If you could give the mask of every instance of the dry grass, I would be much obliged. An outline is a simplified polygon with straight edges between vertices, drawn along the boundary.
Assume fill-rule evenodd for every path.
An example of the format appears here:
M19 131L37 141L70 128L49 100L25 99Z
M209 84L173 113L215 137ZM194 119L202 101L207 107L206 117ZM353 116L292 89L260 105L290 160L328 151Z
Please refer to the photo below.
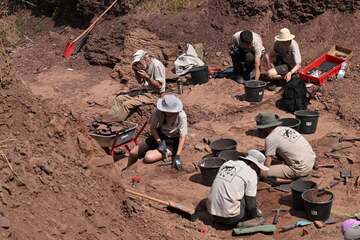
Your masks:
M6 50L0 38L0 88L6 88L11 84L13 77L12 73L12 69L11 65L10 58L6 52Z
M151 0L149 1L144 1L144 2L141 7L140 10L147 14L155 14L163 12L177 12L185 9L189 7L192 1L190 0Z
M17 17L11 16L13 17L8 17L0 19L0 41L6 46L15 46L23 38L23 34L25 30L25 20L21 17Z

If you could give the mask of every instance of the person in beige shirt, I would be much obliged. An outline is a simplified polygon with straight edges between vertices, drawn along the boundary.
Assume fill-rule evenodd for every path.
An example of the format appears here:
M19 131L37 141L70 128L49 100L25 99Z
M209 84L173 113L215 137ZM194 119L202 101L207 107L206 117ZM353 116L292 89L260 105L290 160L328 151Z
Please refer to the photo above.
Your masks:
M141 91L138 93L133 95L131 94L120 94L115 97L114 102L112 108L111 114L121 121L126 119L131 112L144 105L155 105L157 99L165 93L166 84L165 69L164 65L160 61L155 58L150 56L146 51L142 50L138 50L133 56L132 68L134 72L136 79L141 86Z
M128 160L127 168L134 164L139 158L143 158L143 163L153 163L167 158L168 156L172 157L172 166L178 170L181 170L181 164L180 157L184 147L186 137L188 133L187 115L183 110L183 105L180 99L173 95L166 95L157 101L157 107L154 112L153 112L149 121L151 135L137 146L131 150Z
M275 41L270 51L270 55L271 67L267 73L268 77L272 80L280 80L284 79L287 81L291 80L292 75L296 73L301 67L301 61L302 61L299 47L298 43L294 39L295 35L291 34L289 29L284 28L280 30L280 34L275 37Z
M277 183L288 182L289 179L295 179L300 177L304 177L310 174L315 163L316 156L310 144L302 135L292 128L280 126L281 124L276 115L271 113L260 113L257 117L257 128L263 130L267 136L265 140L265 153L266 157L265 166L269 167L269 171L262 171L262 176L267 177L274 177ZM274 159L282 161L282 164L272 165Z
M241 83L245 80L250 80L254 78L255 80L259 80L261 71L260 67L262 57L265 55L268 66L270 65L269 58L265 51L262 40L260 35L254 32L247 30L243 31L240 31L234 34L233 37L232 45L230 49L230 55L232 59L235 77L237 82Z

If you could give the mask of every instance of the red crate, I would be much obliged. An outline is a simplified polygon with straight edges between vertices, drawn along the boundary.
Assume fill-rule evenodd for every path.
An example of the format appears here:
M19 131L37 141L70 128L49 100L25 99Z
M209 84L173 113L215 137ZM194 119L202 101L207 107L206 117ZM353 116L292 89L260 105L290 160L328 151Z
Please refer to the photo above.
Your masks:
M341 63L344 62L344 59L340 58L327 54L323 54L323 55L316 59L307 66L299 71L299 74L301 78L305 81L307 81L311 82L315 84L322 85L324 84L326 80L335 75L338 73L341 67ZM311 76L311 75L307 73L310 70L314 68L319 66L326 61L329 61L337 64L337 66L336 66L330 70L322 74L318 77Z

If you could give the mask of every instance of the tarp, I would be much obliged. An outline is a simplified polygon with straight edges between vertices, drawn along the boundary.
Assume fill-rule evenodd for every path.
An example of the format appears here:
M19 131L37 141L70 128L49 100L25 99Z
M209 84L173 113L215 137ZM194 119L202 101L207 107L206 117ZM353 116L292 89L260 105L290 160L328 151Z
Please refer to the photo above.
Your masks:
M175 61L175 66L176 74L180 76L183 75L187 74L191 69L192 68L196 66L204 66L205 64L198 56L198 55L194 48L191 44L187 44L187 48L186 52L178 57Z

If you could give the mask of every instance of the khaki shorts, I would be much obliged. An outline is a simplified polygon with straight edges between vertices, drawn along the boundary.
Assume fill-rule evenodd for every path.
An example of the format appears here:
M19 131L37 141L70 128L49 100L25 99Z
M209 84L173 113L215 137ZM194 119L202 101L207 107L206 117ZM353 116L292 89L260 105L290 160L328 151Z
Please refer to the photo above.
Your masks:
M308 171L299 173L299 172L294 170L287 165L283 164L279 164L281 165L273 165L269 167L269 171L267 172L267 176L270 177L287 178L291 179L294 178L303 177L309 175L311 171Z
M131 111L132 111L139 107L146 105L153 105L155 106L157 100L156 96L149 93L144 93L146 94L136 96L120 95L116 96L112 107L112 114L113 114L121 121L125 120L127 118Z

